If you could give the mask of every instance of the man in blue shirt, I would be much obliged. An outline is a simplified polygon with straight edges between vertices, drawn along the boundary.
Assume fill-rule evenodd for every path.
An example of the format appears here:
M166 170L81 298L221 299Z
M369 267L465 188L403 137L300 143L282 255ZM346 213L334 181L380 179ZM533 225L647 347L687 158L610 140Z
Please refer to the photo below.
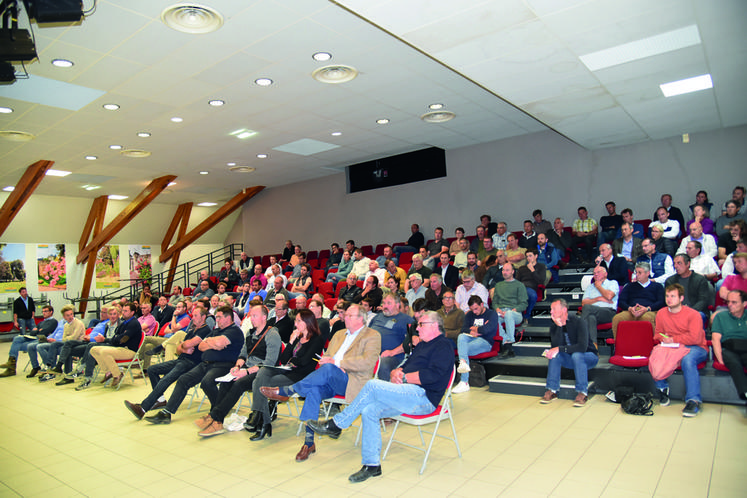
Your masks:
M399 299L389 292L384 298L382 302L383 311L375 315L369 323L369 327L379 332L381 336L381 356L378 375L379 379L388 381L391 371L404 361L404 353L403 344L409 325L414 322L411 317L399 311Z

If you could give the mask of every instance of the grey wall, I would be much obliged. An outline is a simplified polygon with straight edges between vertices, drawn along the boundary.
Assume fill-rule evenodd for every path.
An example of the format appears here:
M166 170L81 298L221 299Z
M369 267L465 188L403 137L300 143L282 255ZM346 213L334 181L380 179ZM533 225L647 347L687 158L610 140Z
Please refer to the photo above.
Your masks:
M559 215L571 223L579 205L586 205L595 219L605 214L604 202L615 200L619 211L626 207L633 209L636 218L649 217L657 206L661 193L671 193L677 206L685 211L699 189L707 190L712 201L721 203L730 197L733 186L746 184L747 126L691 135L690 144L683 144L680 137L596 151L588 151L551 132L545 132L447 151L447 178L346 195L345 175L341 174L267 190L247 203L229 234L226 243L245 242L249 254L258 255L279 252L288 237L308 249L326 249L330 242L353 238L358 245L406 240L411 222L419 223L427 238L431 238L434 226L441 225L451 237L454 227L462 225L472 234L482 212L509 223L509 230L519 230L523 219L530 218L533 209L541 208L548 220Z

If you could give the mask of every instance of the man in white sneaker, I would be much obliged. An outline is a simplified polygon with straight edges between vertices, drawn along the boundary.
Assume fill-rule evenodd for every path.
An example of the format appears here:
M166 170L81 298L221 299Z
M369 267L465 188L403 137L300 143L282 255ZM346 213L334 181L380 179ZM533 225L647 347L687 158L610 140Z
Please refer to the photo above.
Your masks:
M486 306L482 299L477 295L472 295L468 301L469 310L466 314L462 330L457 339L458 354L460 361L457 370L461 375L460 382L453 388L452 393L461 393L469 391L469 357L492 350L498 327L498 317L495 311Z
M577 395L574 401L574 407L584 407L588 399L588 370L594 367L598 362L598 355L597 350L589 334L586 321L574 314L569 316L567 302L563 299L557 299L551 303L551 317L553 322L550 328L551 348L543 354L549 360L546 384L546 392L539 402L546 404L558 398L558 393L560 386L561 367L574 370L575 384Z

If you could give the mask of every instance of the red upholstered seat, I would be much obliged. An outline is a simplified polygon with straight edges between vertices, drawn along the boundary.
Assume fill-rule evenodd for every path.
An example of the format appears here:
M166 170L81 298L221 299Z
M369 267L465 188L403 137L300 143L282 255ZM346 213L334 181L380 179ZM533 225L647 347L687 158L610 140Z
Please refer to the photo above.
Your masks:
M713 362L713 368L717 370L725 372L729 372L728 368L722 363L718 362L718 360L714 359ZM744 368L745 373L747 373L747 367Z
M609 359L609 363L620 366L634 368L648 365L649 357L654 346L653 337L653 329L649 321L623 321L618 324L617 337L615 341L615 354ZM643 357L641 358L630 358L632 357Z
M493 345L490 351L489 351L472 356L469 357L470 360L482 360L494 357L496 357L500 351L502 342L502 338L500 335L496 335Z

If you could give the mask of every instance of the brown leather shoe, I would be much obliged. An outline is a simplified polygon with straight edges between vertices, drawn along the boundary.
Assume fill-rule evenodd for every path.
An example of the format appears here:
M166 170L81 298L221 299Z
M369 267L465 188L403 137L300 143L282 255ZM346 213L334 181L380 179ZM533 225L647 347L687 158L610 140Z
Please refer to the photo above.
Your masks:
M103 384L113 378L113 374L110 372L106 372L106 373L102 381L100 382Z
M167 406L167 402L165 401L157 401L153 406L151 409L151 410L155 410L166 407Z
M124 375L122 374L117 377L114 377L112 383L111 382L111 387L116 388L120 383L123 380L124 376Z
M288 401L289 397L280 395L278 387L268 387L264 386L260 388L260 392L267 398L271 400L274 400L282 402Z
M200 430L204 430L214 422L210 414L207 414L194 421L194 423Z
M123 402L130 412L139 420L140 420L144 417L145 413L144 409L138 404L132 403L126 400Z
M310 455L316 452L315 443L308 447L305 443L295 457L296 462L302 462L308 459Z

